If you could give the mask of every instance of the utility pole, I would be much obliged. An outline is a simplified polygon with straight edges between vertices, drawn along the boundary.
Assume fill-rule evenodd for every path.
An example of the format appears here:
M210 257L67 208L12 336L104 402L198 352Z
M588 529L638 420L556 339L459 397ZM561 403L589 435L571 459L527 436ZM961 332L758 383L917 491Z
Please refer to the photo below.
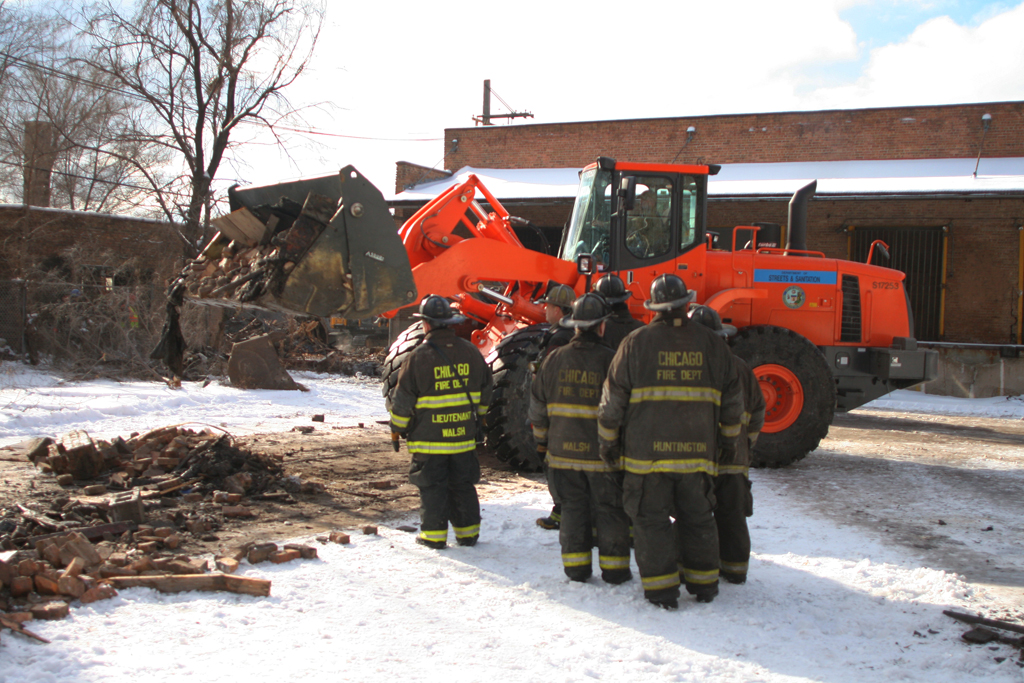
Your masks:
M483 101L483 115L472 117L476 124L487 126L494 125L491 121L492 118L505 118L509 119L520 118L533 118L533 114L529 112L515 112L496 92L494 95L511 113L492 115L490 112L490 103L492 91L489 79L484 80Z

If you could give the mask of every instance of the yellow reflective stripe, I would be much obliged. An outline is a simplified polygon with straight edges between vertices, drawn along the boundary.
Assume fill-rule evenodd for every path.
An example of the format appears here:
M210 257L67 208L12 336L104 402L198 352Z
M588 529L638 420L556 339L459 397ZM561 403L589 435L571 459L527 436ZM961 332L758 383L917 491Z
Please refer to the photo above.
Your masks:
M433 409L466 405L470 405L470 398L475 406L480 403L480 392L470 392L468 398L466 392L449 394L430 396L424 396L417 399L415 406L418 409Z
M745 476L749 476L749 467L744 465L727 465L719 464L717 470L718 476L725 475L741 474Z
M545 440L547 436L548 430L547 428L541 428L536 426L532 426L532 431L535 438L539 440Z
M609 556L599 555L599 565L602 570L609 570L620 569L629 567L629 556Z
M645 591L651 591L672 588L680 585L680 579L678 571L673 573L659 576L649 577L641 577L642 586Z
M760 432L758 431L754 431L752 432L748 432L748 440L752 448L756 442L759 436Z
M433 542L444 542L447 538L447 528L442 530L421 530L419 536L422 539Z
M732 562L720 561L721 570L734 574L747 574L749 562L738 563Z
M549 452L547 458L547 463L549 468L594 472L605 472L616 471L616 468L612 468L599 459L586 459L568 458Z
M665 473L687 473L704 472L713 476L717 474L717 468L715 463L706 459L662 460L642 460L624 457L624 467L627 472L638 474Z
M407 427L411 419L411 416L405 417L391 413L391 423L400 429Z
M750 412L744 412L741 416L741 423L744 425L749 425L752 416Z
M478 536L480 531L480 525L477 524L466 527L454 527L453 526L456 538L463 538L475 536Z
M630 403L636 403L646 401L686 401L709 402L720 406L721 398L721 392L709 387L660 386L634 388L631 393Z
M720 423L719 425L719 429L723 437L735 437L740 435L742 424L728 425Z
M701 584L710 584L718 581L719 575L719 569L704 571L690 569L683 567L682 572L684 580L688 583Z
M598 434L601 439L605 441L613 442L618 439L618 430L605 427L599 423L598 426Z
M590 566L592 562L592 553L588 551L589 552L575 553L562 553L562 559L564 567L571 567Z
M556 416L574 418L596 419L598 415L598 407L587 405L559 403L548 404L547 413L550 416Z
M411 441L407 442L407 448L410 453L443 454L450 454L459 453L475 449L476 444L474 439L469 441L453 442L441 442Z
M478 404L477 409L477 414L481 416L485 415L488 411L488 406L480 404Z

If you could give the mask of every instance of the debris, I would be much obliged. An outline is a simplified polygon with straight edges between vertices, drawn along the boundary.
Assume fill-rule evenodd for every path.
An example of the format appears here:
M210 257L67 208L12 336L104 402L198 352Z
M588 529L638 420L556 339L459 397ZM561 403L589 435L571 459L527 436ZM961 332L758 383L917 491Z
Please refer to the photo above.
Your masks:
M362 533L365 535L378 535L378 527L373 525L367 525L362 528Z
M216 573L217 574L122 577L110 579L110 583L114 588L147 587L166 593L173 593L189 591L225 591L262 597L270 596L271 582L267 580Z
M248 551L246 557L250 564L256 564L268 560L272 554L278 550L278 546L274 543L266 543L253 546Z
M265 335L235 343L232 347L228 365L228 375L232 385L244 389L293 390L297 390L302 387L295 382L282 366L278 354L271 341L271 335Z
M6 615L0 614L0 625L13 631L34 639L43 643L50 643L50 641L26 629L17 621L11 618L13 615L8 614Z
M998 628L1020 634L1024 634L1024 625L1017 624L1003 620L986 618L982 617L958 612L951 610L944 610L943 614L957 620L965 623L983 625Z
M304 434L310 434L314 432L315 428L311 426L305 425L298 426L294 426L291 431L298 432Z
M350 535L340 532L331 532L329 536L329 541L333 543L346 544L350 543Z

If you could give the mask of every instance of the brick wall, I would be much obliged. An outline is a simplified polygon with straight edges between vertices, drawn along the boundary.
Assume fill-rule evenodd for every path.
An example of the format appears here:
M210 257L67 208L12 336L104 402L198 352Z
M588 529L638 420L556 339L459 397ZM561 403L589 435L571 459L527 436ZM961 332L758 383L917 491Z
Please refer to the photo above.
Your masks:
M0 279L20 278L25 276L27 268L53 255L58 255L75 246L83 258L99 260L107 254L123 258L137 257L144 267L151 268L156 275L158 284L181 268L181 247L167 223L101 214L10 205L0 207Z
M458 141L456 151L445 159L450 171L469 165L484 168L581 168L602 155L635 162L730 163L938 158L976 158L982 138L982 114L992 114L990 130L984 135L984 157L1024 157L1024 101L980 104L736 115L461 128L445 130L445 149L451 149ZM687 127L696 128L693 138L687 143Z
M395 189L396 193L401 192L409 187L422 183L449 177L452 175L449 171L430 168L420 165L403 161L396 162L396 178Z

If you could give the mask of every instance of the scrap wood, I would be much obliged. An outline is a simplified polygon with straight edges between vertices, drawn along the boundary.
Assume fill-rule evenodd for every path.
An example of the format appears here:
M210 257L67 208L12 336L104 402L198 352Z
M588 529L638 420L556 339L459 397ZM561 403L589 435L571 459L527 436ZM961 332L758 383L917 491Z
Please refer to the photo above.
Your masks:
M271 581L246 577L241 577L218 573L193 575L183 574L164 576L135 576L115 577L105 580L117 589L136 587L149 587L165 593L173 593L191 591L225 591L262 597L270 596Z
M958 612L951 610L944 610L943 614L959 621L971 624L978 624L997 628L1024 635L1024 626L1003 620L990 619Z
M63 537L75 532L80 533L90 541L94 542L104 539L105 534L120 535L130 530L134 531L136 528L135 522L116 522L91 526L86 526L73 528L58 532L34 536L28 538L28 544L33 547L37 541L54 538Z
M43 643L50 644L48 643L52 642L26 629L19 623L0 614L0 627L6 627L13 631L34 639Z

